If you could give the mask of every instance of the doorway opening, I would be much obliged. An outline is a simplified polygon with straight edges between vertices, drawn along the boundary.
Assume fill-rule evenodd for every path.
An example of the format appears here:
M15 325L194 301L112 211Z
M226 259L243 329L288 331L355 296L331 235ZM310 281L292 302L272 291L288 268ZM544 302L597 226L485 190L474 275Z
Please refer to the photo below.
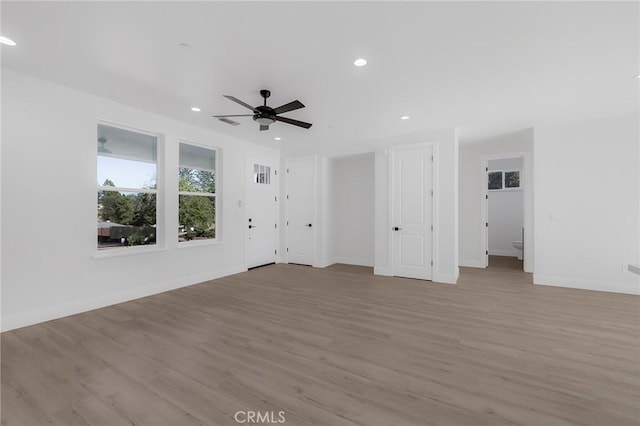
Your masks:
M525 190L524 180L525 158L520 155L487 159L485 168L486 178L485 194L486 208L486 243L487 267L494 269L513 270L524 271L525 239Z

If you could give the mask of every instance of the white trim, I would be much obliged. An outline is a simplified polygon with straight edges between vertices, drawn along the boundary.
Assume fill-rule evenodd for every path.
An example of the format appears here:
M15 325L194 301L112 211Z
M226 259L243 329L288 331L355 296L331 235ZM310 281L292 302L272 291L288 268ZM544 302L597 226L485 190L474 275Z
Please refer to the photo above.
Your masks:
M168 248L164 247L161 247L156 244L152 245L126 246L114 246L113 248L105 249L99 251L94 253L91 257L95 259L109 258L113 257L126 256L140 254L144 254L168 251Z
M392 268L386 267L375 267L374 265L374 275L387 276L393 276L391 269Z
M457 282L459 275L459 269L460 268L456 267L455 274L441 274L443 273L434 274L433 277L432 281L438 283L450 284L454 285L458 283Z
M534 274L533 277L533 283L539 285L568 288L617 293L640 295L640 285L636 284L609 282L611 281L605 282L585 280L579 280L568 278L545 276Z
M431 141L391 146L387 148L388 173L387 177L388 189L388 219L389 223L387 224L388 242L387 250L389 262L389 269L392 276L394 275L393 238L393 234L392 227L394 226L393 221L393 196L394 156L397 151L408 149L423 148L431 147L433 159L432 164L432 185L433 187L431 225L433 226L432 239L432 258L433 264L431 270L431 280L433 280L439 269L438 242L439 235L438 230L439 219L438 214L439 184L437 179L439 159L439 141Z
M483 261L475 260L460 260L459 262L459 266L461 267L482 268L484 269L486 267Z
M210 239L199 240L177 241L175 248L180 249L190 248L195 247L212 246L219 245L223 243L221 240L214 238L208 238Z
M344 257L339 257L331 259L331 264L337 263L351 265L359 266L374 267L374 262L370 259L366 259L359 257L348 256Z
M480 259L483 259L484 267L488 267L488 227L484 224L488 223L488 201L486 196L499 190L488 191L488 179L487 172L489 160L505 159L512 158L522 158L522 167L520 171L520 187L500 191L521 190L524 192L523 219L523 223L525 238L525 244L523 268L525 272L534 273L534 262L533 258L534 242L533 217L533 166L531 153L526 151L524 152L517 152L481 155L481 189L480 193L481 201L481 209L480 226L482 230L481 234L479 251Z
M138 133L143 134L147 136L151 136L155 137L159 139L160 137L164 136L163 134L146 130L118 122L112 121L98 117L96 120L98 124L111 127L115 127L120 129ZM158 159L155 160L158 161Z
M182 191L178 191L178 195L197 196L212 197L216 197L216 193L206 192L200 192Z
M518 256L517 249L512 250L489 250L489 255L499 256L508 257L516 257Z
M323 262L319 262L316 264L311 266L321 268L325 268L330 266L336 263L344 263L342 262L337 262L333 260L326 260Z
M98 191L124 192L129 193L151 193L155 194L158 193L158 190L154 188L132 188L113 186L106 186L98 185ZM157 164L156 167L157 169Z
M3 317L2 326L2 332L7 331L55 319L77 314L88 311L144 297L150 296L164 292L208 281L246 271L246 267L238 265L233 267L227 268L220 272L197 276L184 278L179 281L161 283L116 293L76 302L54 306L48 306L44 308L18 314L7 317Z

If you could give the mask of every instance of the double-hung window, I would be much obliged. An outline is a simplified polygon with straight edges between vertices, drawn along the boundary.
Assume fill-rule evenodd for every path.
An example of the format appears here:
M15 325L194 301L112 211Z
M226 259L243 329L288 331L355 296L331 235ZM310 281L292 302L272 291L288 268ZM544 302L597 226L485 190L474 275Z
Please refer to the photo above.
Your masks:
M207 240L216 238L216 208L217 204L216 191L217 180L216 165L217 158L215 149L195 145L182 142L179 145L179 186L178 190L179 214L178 241L181 242L193 240Z
M99 250L125 246L154 245L157 239L157 167L158 135L149 134L106 125L98 123L97 156L97 244Z

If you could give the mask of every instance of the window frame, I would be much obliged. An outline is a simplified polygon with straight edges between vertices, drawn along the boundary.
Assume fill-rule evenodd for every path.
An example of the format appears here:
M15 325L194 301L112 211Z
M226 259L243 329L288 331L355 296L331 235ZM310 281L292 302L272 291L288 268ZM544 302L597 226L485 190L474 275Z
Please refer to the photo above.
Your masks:
M105 186L98 183L96 190L96 194L102 191L108 191L122 193L152 193L156 195L156 225L155 229L156 237L156 243L151 245L123 246L118 246L107 249L100 249L96 240L95 251L92 258L104 258L135 254L152 252L165 251L166 247L165 241L166 235L164 203L165 191L164 179L165 139L163 134L108 120L98 119L95 123L97 133L99 124L100 125L154 137L156 140L156 188L132 188L116 186ZM94 159L95 159L95 171L94 176L98 176L98 159L99 155L97 143ZM115 158L129 160L131 159L119 156L112 156ZM95 202L97 208L97 199L94 197Z
M219 206L220 184L220 161L221 149L218 147L195 142L187 139L177 139L177 166L175 172L175 177L177 178L176 191L176 203L177 223L175 229L175 236L174 243L177 248L193 247L207 245L213 245L221 243L220 214ZM180 191L179 187L180 181L179 175L181 166L180 161L180 144L188 145L213 151L214 156L215 190L213 193L205 192ZM215 237L196 240L179 241L179 233L178 228L180 225L180 195L213 198L214 202L215 221L214 224Z
M487 170L487 191L491 192L504 191L518 191L523 189L521 177L522 171L518 169L503 169L505 170L499 169L501 170ZM489 174L493 173L497 173L497 172L501 173L501 177L502 187L499 189L491 189L488 187L489 181ZM519 178L519 187L506 187L506 173L510 173L512 172L518 172Z

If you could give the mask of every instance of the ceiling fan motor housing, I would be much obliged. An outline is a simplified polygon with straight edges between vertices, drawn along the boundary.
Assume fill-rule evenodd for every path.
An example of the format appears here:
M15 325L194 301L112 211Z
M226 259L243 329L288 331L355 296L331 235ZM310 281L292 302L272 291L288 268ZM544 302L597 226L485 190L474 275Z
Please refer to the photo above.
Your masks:
M253 120L257 122L262 125L268 125L272 124L276 121L274 117L276 115L273 109L269 107L265 106L259 106L255 108L258 112L253 116Z

